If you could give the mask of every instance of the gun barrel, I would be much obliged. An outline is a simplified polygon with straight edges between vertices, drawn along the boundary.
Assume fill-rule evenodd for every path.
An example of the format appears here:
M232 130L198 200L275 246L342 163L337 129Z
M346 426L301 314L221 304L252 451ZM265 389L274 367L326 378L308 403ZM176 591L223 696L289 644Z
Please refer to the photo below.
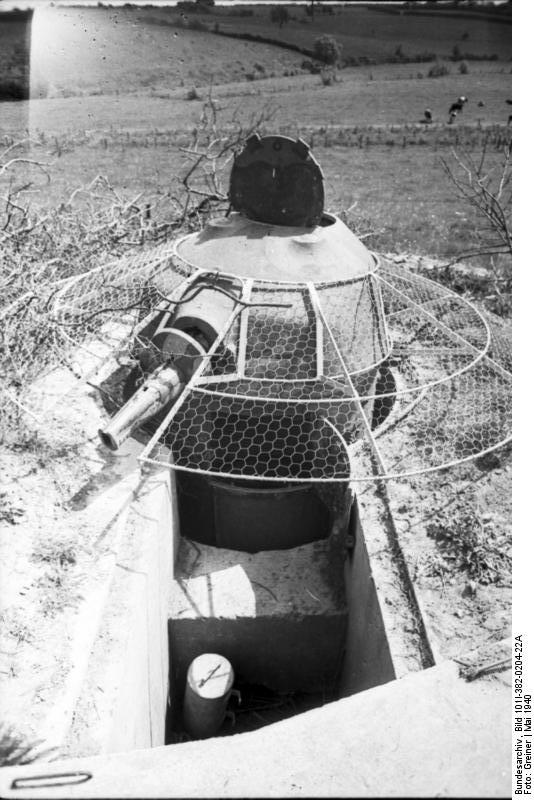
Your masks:
M171 401L177 398L185 386L185 382L177 366L169 365L163 365L154 371L130 399L115 415L106 427L98 430L98 434L103 444L111 450L115 451L131 434L136 429L161 410Z

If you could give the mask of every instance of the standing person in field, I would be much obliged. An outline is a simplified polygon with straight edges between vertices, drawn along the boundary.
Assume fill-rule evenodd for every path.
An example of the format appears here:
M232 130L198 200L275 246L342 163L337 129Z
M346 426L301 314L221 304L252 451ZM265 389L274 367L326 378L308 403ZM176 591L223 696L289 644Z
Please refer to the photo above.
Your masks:
M464 105L468 102L468 98L464 96L460 96L456 101L452 103L449 109L449 116L454 112L457 114L462 112Z

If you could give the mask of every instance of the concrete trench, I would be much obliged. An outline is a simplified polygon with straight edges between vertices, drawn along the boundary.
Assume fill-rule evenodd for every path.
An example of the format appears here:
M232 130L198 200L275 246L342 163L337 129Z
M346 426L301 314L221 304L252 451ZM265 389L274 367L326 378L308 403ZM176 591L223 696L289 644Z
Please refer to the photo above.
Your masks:
M348 484L275 484L263 482L213 480L163 467L140 469L120 535L111 587L71 726L61 750L69 755L106 753L185 742L191 739L183 725L183 701L188 665L202 653L216 652L231 661L241 702L230 702L229 713L217 734L223 736L249 731L392 680L434 662L425 657L425 644L405 634L394 618L412 621L416 611L405 576L395 575L394 616L390 613L377 589L367 547L366 528L380 528L384 537L384 497L359 503L355 487ZM140 442L132 439L120 449L134 457L141 451ZM121 455L108 454L111 475L121 471ZM126 459L123 480L132 484L131 459ZM391 569L397 572L398 553L391 552ZM103 385L115 386L114 374ZM388 639L395 638L394 656ZM113 504L113 487L108 502Z
M68 678L56 721L37 735L62 758L98 756L189 742L180 717L187 664L201 652L218 652L232 662L243 705L230 704L236 720L225 720L219 732L219 739L276 725L283 720L357 694L433 664L418 615L388 529L387 499L372 487L323 484L288 489L277 514L271 513L272 488L253 487L253 509L260 519L251 553L229 547L233 540L241 549L252 519L231 512L235 496L242 488L215 486L213 515L221 535L215 542L209 524L203 542L200 528L208 506L205 495L194 497L192 517L189 479L166 465L141 466L137 458L144 446L141 439L130 438L117 453L106 452L94 495L88 484L86 511L105 553L105 573L91 625L73 657L73 679ZM95 434L99 418L106 419L105 399L85 386L73 385L76 400L67 400L64 394L66 374L61 368L44 379L38 388L50 405L50 416L62 414L68 403L85 422L95 458L102 459L102 448ZM78 358L95 386L113 384L112 363L104 359L108 344L101 343ZM296 511L284 503L294 491L303 495ZM183 523L195 532L195 541L182 533Z
M236 718L235 726L226 720L220 731L222 737L251 730L376 686L431 665L417 636L406 634L406 620L413 621L414 606L402 575L394 574L399 555L390 550L384 526L384 498L348 485L321 484L286 487L280 494L280 508L273 514L273 487L253 486L254 501L246 518L231 511L236 497L244 489L216 481L212 512L220 538L200 534L207 507L205 494L193 498L196 516L191 511L189 478L165 465L141 466L137 458L143 449L143 437L128 439L117 453L104 452L95 434L99 419L107 419L106 398L90 389L90 384L105 387L116 383L114 362L104 357L124 331L116 326L109 339L77 353L77 364L93 380L84 387L61 367L43 378L35 388L48 401L44 411L51 419L68 411L87 426L88 452L103 464L94 481L79 491L103 556L97 602L88 597L85 605L93 617L79 638L55 715L51 708L50 725L35 734L64 758L102 755L187 741L180 720L185 675L190 661L201 652L215 651L231 660L244 701L241 707L231 706ZM238 548L246 544L254 514L260 519L250 553ZM375 547L379 531L381 559L369 553L368 541ZM184 521L195 540L183 535L181 525ZM300 493L296 507L286 499Z
M445 661L433 667L434 658L413 588L407 581L385 495L378 486L348 487L344 503L330 503L333 494L324 486L319 498L336 511L329 519L329 537L284 550L259 551L252 554L190 541L181 534L176 472L163 465L142 470L137 459L143 444L131 438L119 454L109 454L98 481L99 490L90 511L110 565L95 636L86 641L81 680L71 681L61 700L61 724L41 737L57 744L56 761L0 770L0 795L7 797L61 797L428 796L439 773L442 796L504 796L510 780L506 719L510 705L508 688L498 681L462 681L456 664ZM215 738L189 742L180 729L180 706L185 667L197 650L215 645L234 661L238 688L263 701L265 708L236 715L235 727L227 719ZM473 778L470 745L475 737L493 757L487 769ZM87 392L79 410L94 408L95 397ZM322 667L330 681L325 689ZM58 380L49 394L56 395ZM487 726L488 714L496 725Z
M403 641L393 657L379 597L370 566L365 535L366 522L353 488L346 484L276 484L259 481L212 480L162 467L140 472L121 535L109 598L89 663L86 680L64 748L70 754L103 753L187 741L182 704L188 666L202 653L218 653L231 663L243 703L230 709L236 722L230 727L225 721L220 730L222 735L256 728L394 679L407 671L424 667L417 642L408 667L402 662L414 641ZM398 589L395 603L406 606L404 616L412 617L411 598L396 574ZM117 388L122 375L111 374L100 384L105 390ZM140 333L141 338L152 339L154 320ZM365 408L369 423L380 424L371 406ZM123 400L134 390L125 383ZM387 369L378 379L386 382L391 375ZM375 370L364 381L376 381ZM211 304L202 314L214 314Z
M366 543L365 525L377 525L367 503L360 506L348 486L336 494L344 499L329 519L328 537L285 549L261 550L251 553L190 540L181 534L175 471L164 467L140 472L118 539L115 562L108 597L73 714L73 723L60 749L65 756L97 755L190 741L182 723L182 702L188 664L202 652L217 652L229 659L236 675L235 688L242 692L241 706L232 700L229 707L234 715L225 720L218 735L226 736L249 731L370 688L429 665L418 637L408 637L394 620L398 617L414 619L409 594L397 579L394 615L377 589ZM131 440L133 455L141 445ZM323 500L328 500L328 489L322 489Z
M169 599L170 695L175 739L180 740L180 710L188 664L203 652L218 652L230 660L236 674L236 687L242 694L242 703L233 706L234 720L222 726L222 734L258 728L269 719L278 719L337 698L340 691L358 690L351 683L351 676L359 673L353 661L359 657L346 647L350 610L349 598L344 588L345 567L348 562L349 522L333 518L328 538L280 549L276 541L272 549L259 549L253 553L195 542L181 537ZM384 631L370 585L364 596L362 583L362 594L352 603L367 610L367 630L363 632L362 643L371 672L368 681L393 674ZM363 643L364 638L380 639L380 645ZM272 528L276 525L277 514L273 514Z
M68 754L86 755L187 741L182 705L188 665L200 654L214 652L230 660L243 701L241 707L231 706L236 725L222 724L220 735L253 729L389 681L430 664L421 642L399 631L394 615L411 622L416 610L405 577L397 570L398 553L391 553L391 568L395 573L395 615L388 614L375 582L367 548L366 527L384 527L385 514L376 514L376 507L385 501L369 494L365 504L360 504L355 489L347 484L271 485L267 482L213 480L163 467L140 470L122 524L108 599L73 716L74 722L61 748ZM103 388L115 390L123 377L118 371L99 383ZM116 458L110 455L110 474L120 472L124 446ZM138 454L138 442L130 439L126 449ZM387 369L378 380L392 379ZM124 481L132 482L132 472L123 474ZM145 328L141 335L150 338L151 330ZM107 502L114 504L112 487ZM371 423L373 408L366 410ZM372 419L373 427L384 419ZM389 639L395 637L393 652Z

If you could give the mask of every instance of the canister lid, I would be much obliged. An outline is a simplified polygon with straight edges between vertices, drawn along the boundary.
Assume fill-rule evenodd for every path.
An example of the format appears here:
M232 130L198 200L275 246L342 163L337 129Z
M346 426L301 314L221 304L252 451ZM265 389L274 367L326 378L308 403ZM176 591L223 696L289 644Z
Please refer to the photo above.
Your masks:
M188 684L197 696L208 699L214 699L223 697L232 689L234 678L233 670L229 661L221 655L212 653L204 653L193 660L189 667L187 677Z

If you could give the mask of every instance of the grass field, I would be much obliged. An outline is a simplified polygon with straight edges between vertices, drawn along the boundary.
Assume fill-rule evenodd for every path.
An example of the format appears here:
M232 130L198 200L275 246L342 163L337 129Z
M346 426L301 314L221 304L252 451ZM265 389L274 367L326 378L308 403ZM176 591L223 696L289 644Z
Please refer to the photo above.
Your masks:
M475 133L467 127L457 129L446 145L441 141L447 138L448 130L430 132L409 127L385 131L350 129L330 131L319 128L302 132L305 139L314 144L314 153L322 166L325 175L327 208L338 214L351 207L350 218L362 232L376 232L369 244L382 250L454 257L469 244L476 218L473 208L461 207L446 180L440 159L448 154L455 142L472 150L480 145L485 136L500 137L499 128ZM43 146L52 149L56 140L62 153L50 157L52 180L50 184L39 170L32 174L36 190L40 185L42 193L41 205L55 206L77 188L90 182L96 174L104 174L123 197L134 197L141 193L153 196L179 192L184 160L178 148L182 133L126 135L118 131L76 143L74 137L64 136L47 140ZM497 163L498 152L494 147L490 155L490 163ZM343 144L343 137L355 143L351 145ZM294 135L294 129L283 129Z
M242 16L247 8L216 8L209 14L184 15L174 8L60 8L36 13L32 33L32 85L46 88L41 99L1 104L0 133L8 146L26 135L39 144L35 151L46 164L51 180L38 171L28 195L32 204L50 207L101 173L126 197L179 191L184 159L180 149L193 129L202 127L203 102L210 93L217 107L217 124L222 132L236 117L246 122L268 111L264 131L304 137L317 153L325 174L328 206L338 213L351 208L351 217L359 229L375 233L369 240L374 247L450 257L467 247L476 223L474 209L460 206L440 163L455 147L476 154L489 139L489 165L498 162L500 145L509 138L507 98L511 97L510 26L502 22L449 18L394 16L359 7L336 7L334 15L316 12L313 21L301 6L290 8L291 21L281 29L270 21L269 8L254 6L252 15ZM429 63L380 63L342 69L333 83L325 87L320 76L300 70L301 55L272 45L240 41L209 33L215 24L277 37L309 47L316 36L327 31L344 41L345 49L381 62L400 47L407 57L429 51L445 58L455 45L477 54L497 54L499 60L470 62L461 74L458 62L447 62L448 74L438 78L428 77ZM462 93L470 99L461 116L453 126L447 124L449 104ZM423 109L431 107L435 122L430 126L422 124ZM208 30L191 30L192 20ZM189 99L193 83L198 87L195 99Z
M342 57L347 64L364 62L374 65L393 59L398 62L420 58L457 59L450 64L453 72L462 58L492 57L504 65L511 60L511 26L503 22L452 17L394 16L360 6L333 7L333 14L316 13L312 20L303 7L289 7L290 21L281 28L270 20L270 8L256 5L248 8L216 7L208 14L186 14L177 7L143 8L96 8L38 7L34 14L31 33L32 51L32 91L34 96L45 97L135 92L151 87L172 91L182 86L228 83L232 81L287 74L301 70L302 54L284 48L212 35L214 31L252 35L278 40L311 51L318 36L333 35L342 47ZM0 13L0 66L3 79L25 74L24 58L28 44L28 27L19 19ZM422 74L427 74L427 62L418 65Z
M247 120L269 108L273 112L265 130L303 137L318 155L327 182L327 203L336 213L353 206L363 229L381 231L372 241L374 247L446 256L455 255L466 245L474 226L473 209L461 208L445 177L440 158L450 158L454 146L477 153L488 135L494 145L510 135L506 125L511 78L509 68L495 63L478 62L467 75L452 75L437 79L414 77L414 65L381 65L376 67L344 69L341 82L325 87L315 75L291 76L252 82L234 82L213 87L212 96L219 106L218 119L223 128L235 115ZM74 97L5 104L1 127L7 144L15 140L26 127L31 137L41 142L39 158L51 164L52 180L40 202L50 204L59 201L98 174L104 174L121 191L133 196L141 192L177 191L183 160L180 150L192 128L200 125L203 103L184 99L184 89L170 94L158 88L142 95ZM447 124L446 110L452 99L462 93L471 99L454 127ZM429 105L437 122L430 126L421 123L422 111ZM209 90L200 88L200 96L206 97Z
M481 62L473 66L467 75L453 74L440 78L417 77L416 65L385 65L369 68L352 68L341 71L339 83L324 87L318 75L302 75L217 85L212 88L212 95L221 106L220 121L227 121L237 112L244 116L257 112L267 105L277 109L276 124L297 126L310 125L355 125L374 126L416 124L420 122L425 108L431 107L436 122L446 123L449 104L461 94L471 98L462 115L462 124L506 124L510 110L505 101L511 94L511 73L509 65ZM201 112L201 102L186 99L188 89L179 87L171 90L155 85L137 93L46 99L3 104L0 129L3 134L15 135L25 129L55 133L116 129L141 130L188 130L198 122ZM199 97L208 97L208 86L198 88Z
M32 86L35 94L45 97L138 92L153 86L161 90L174 90L182 86L203 85L212 81L224 83L242 78L255 62L274 75L295 68L298 60L297 55L284 49L238 41L229 41L201 31L184 30L172 25L161 26L149 22L156 10L138 9L61 8L37 10L34 16L32 35Z
M511 45L510 26L503 22L457 17L442 17L438 20L434 17L384 14L370 7L358 6L333 7L332 13L316 12L312 20L303 6L290 8L290 21L281 28L271 21L269 7L251 6L253 16L240 16L236 9L230 17L226 9L216 8L208 15L197 15L207 25L213 25L218 21L220 30L255 33L265 36L273 36L309 49L317 36L325 34L333 35L343 47L343 57L358 59L362 57L379 62L394 56L400 45L404 56L411 58L423 53L432 53L441 58L449 57L456 45L462 53L497 55L500 60L511 59Z

